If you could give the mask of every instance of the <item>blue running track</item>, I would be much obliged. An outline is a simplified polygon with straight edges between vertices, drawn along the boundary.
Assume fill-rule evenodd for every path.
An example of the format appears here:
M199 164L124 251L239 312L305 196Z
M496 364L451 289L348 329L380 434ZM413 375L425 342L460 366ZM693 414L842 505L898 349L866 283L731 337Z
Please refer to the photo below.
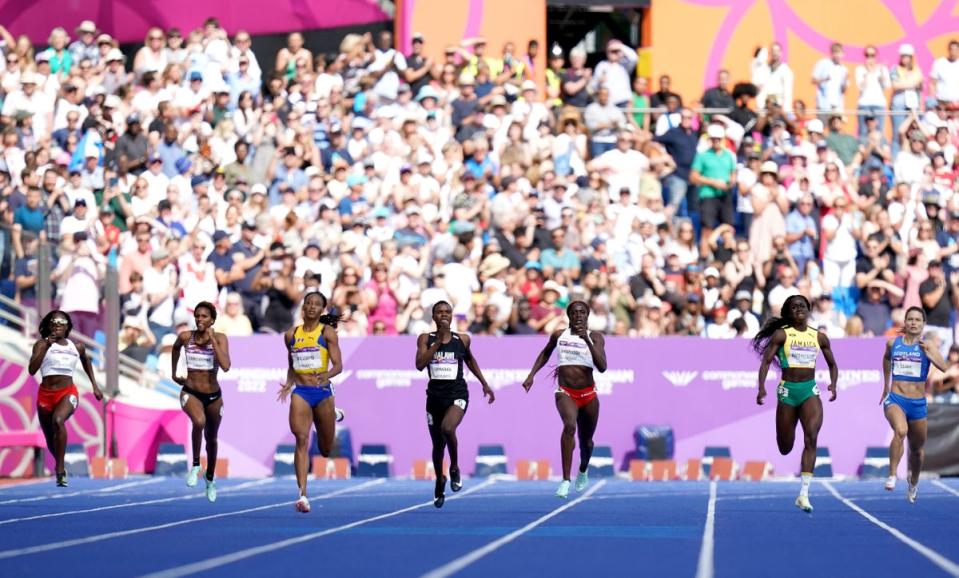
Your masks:
M702 578L849 576L912 578L959 575L959 480L921 481L918 503L908 504L903 482L893 494L883 491L881 482L815 482L810 493L815 512L805 515L792 505L799 483L700 482L636 483L621 480L593 481L584 493L561 500L553 495L555 483L468 480L462 493L447 493L447 504L439 511L432 506L432 483L390 480L311 481L311 514L294 512L295 482L290 479L220 480L217 503L207 503L201 485L190 490L180 479L142 477L107 481L71 478L69 488L60 489L51 482L0 487L0 576L121 577L337 575L360 578L533 577L651 576Z

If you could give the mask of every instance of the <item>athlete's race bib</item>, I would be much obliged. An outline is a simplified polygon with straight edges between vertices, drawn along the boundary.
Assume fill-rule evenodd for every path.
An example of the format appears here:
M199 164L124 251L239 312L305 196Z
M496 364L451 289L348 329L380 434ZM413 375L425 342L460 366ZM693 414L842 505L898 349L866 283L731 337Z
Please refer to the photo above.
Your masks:
M189 369L203 371L213 371L215 361L213 351L198 349L195 350L187 349L186 354L187 368Z
M294 371L315 371L322 370L323 365L322 353L320 347L308 347L294 350L292 354Z
M806 347L794 346L790 348L788 359L788 367L815 367L817 356L817 349L810 347Z
M458 361L453 357L447 358L434 359L430 364L430 377L435 380L456 380L458 372Z
M921 362L908 360L893 360L893 373L898 376L914 378L921 378Z

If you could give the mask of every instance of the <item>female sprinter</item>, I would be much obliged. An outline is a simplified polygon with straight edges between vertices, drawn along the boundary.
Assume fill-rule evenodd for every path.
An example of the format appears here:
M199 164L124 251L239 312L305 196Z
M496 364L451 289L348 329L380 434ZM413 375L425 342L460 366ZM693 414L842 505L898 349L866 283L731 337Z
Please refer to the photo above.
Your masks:
M885 415L894 433L889 451L889 477L885 485L887 491L895 490L897 469L903 454L903 441L908 435L909 447L908 465L910 473L907 498L910 503L915 503L917 496L917 486L924 456L923 448L927 434L927 403L925 397L925 388L930 362L944 372L948 367L938 349L921 340L925 324L925 313L920 307L910 307L906 313L902 336L897 337L887 343L883 359L884 387L881 403L884 407Z
M96 400L102 400L103 394L97 385L93 369L83 344L74 342L68 338L73 327L69 314L55 309L42 318L39 328L40 339L35 342L28 366L29 373L33 375L39 370L42 376L37 399L39 421L49 450L55 457L56 486L67 487L64 457L67 441L66 422L78 407L79 393L73 379L77 363L81 364L91 383Z
M196 330L182 332L174 343L171 357L174 381L182 386L180 398L181 406L192 422L192 442L193 462L186 481L188 487L197 486L200 469L200 454L201 438L206 437L207 465L205 474L207 499L214 503L217 495L214 477L218 447L217 436L223 413L223 400L217 377L218 370L229 371L231 364L227 336L215 332L213 328L217 315L215 307L210 303L203 300L194 307ZM187 373L186 377L177 376L177 368L181 351L185 347Z
M432 316L437 328L437 332L418 335L415 366L418 371L428 368L428 378L426 410L428 427L432 442L432 461L437 477L434 495L434 507L441 508L445 502L445 489L446 477L443 473L443 461L444 449L448 448L450 460L449 472L451 489L456 492L463 488L458 463L458 443L456 431L468 408L469 394L463 369L464 362L481 383L484 397L488 397L490 405L496 399L470 349L470 336L450 331L453 314L452 306L444 300L433 305Z
M775 356L781 368L782 380L777 388L778 400L776 415L777 443L782 455L787 455L793 448L797 422L802 424L804 435L804 447L801 459L801 490L794 504L807 513L813 510L808 494L815 464L818 434L823 423L823 409L815 379L815 367L820 350L829 368L831 401L836 401L838 370L827 335L807 325L810 305L807 299L800 295L793 295L786 300L782 308L782 318L770 318L752 341L752 346L762 359L758 376L757 404L762 405L766 396L765 383L770 364Z
M288 352L288 368L287 379L279 392L278 399L284 403L292 390L289 418L290 427L296 442L294 464L300 498L294 504L296 510L303 513L310 513L310 503L307 497L307 484L311 428L315 424L318 437L319 451L325 458L330 455L335 438L335 422L342 421L344 413L334 406L334 390L331 379L342 372L342 358L335 329L340 319L339 315L323 314L327 304L327 298L319 292L311 292L305 296L302 308L303 324L289 330L283 335Z
M577 492L582 492L588 484L587 470L593 449L593 437L599 417L599 402L596 391L593 371L605 372L607 368L604 337L601 333L588 331L587 326L589 311L588 305L581 301L573 301L567 308L569 327L562 331L553 332L544 348L538 356L523 386L528 393L533 384L535 375L548 361L554 349L558 348L558 366L556 370L559 386L555 393L556 405L563 423L561 444L563 479L556 493L560 498L567 498L570 487L572 461L576 435L578 430L580 449L580 465L575 487Z

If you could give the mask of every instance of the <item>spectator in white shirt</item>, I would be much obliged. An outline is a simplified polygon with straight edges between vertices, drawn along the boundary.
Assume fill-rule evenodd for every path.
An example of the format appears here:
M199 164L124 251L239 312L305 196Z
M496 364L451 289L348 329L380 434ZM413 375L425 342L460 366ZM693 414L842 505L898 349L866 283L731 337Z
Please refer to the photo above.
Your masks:
M823 284L827 292L831 290L837 308L850 316L856 311L857 303L852 291L855 287L858 227L856 227L853 217L848 211L848 200L842 195L833 201L833 211L822 220L822 232L828 242L823 259Z
M941 57L935 60L930 75L930 93L934 95L937 101L948 105L959 105L959 41L951 40L948 46L948 53L946 57Z
M607 43L606 52L606 59L600 62L594 70L592 84L594 88L605 86L609 91L609 100L615 106L624 107L630 103L632 96L630 73L635 66L638 58L636 52L617 39L612 39Z
M816 94L816 106L820 111L819 118L825 121L829 115L827 111L841 111L843 107L843 100L848 81L848 71L841 61L844 54L842 44L834 43L831 47L831 57L822 59L814 66L812 80L817 89Z
M856 67L855 75L856 82L860 95L858 100L859 118L858 130L860 139L864 138L867 134L865 118L871 115L877 119L879 132L883 132L885 116L881 114L886 107L886 98L885 91L892 85L888 68L877 59L878 54L875 46L869 44L864 51L865 63Z
M406 58L393 47L393 34L387 30L379 33L377 49L374 54L374 60L367 70L373 74L377 81L373 88L373 92L380 98L381 103L387 104L396 100L400 83L400 74L404 73L407 68Z
M50 136L50 129L52 121L53 104L49 95L38 89L38 80L37 75L31 72L23 72L20 77L21 88L7 95L3 103L2 114L8 125L18 111L33 114L33 130L37 139L43 139Z
M757 98L757 106L762 109L768 106L769 100L779 103L785 113L792 112L794 75L792 70L782 59L782 46L777 42L771 45L769 53L768 74ZM759 73L760 77L766 76L765 73Z
M616 148L603 154L589 163L588 170L602 173L610 191L619 191L624 188L629 189L633 203L638 200L639 185L642 174L650 168L649 159L642 153L633 148L634 135L628 131L621 131L618 136Z

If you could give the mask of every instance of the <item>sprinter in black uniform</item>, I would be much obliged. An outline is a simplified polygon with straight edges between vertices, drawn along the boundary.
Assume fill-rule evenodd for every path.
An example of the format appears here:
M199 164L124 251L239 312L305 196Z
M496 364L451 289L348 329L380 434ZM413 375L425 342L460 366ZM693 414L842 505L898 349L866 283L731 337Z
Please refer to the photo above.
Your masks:
M443 472L444 448L449 447L450 465L450 487L455 493L463 487L458 462L458 444L455 431L466 413L469 400L469 394L463 368L464 363L482 384L484 397L489 397L489 403L493 403L495 395L487 383L477 362L470 349L470 336L451 332L452 308L448 302L440 301L432 307L432 316L437 328L436 332L418 336L415 364L418 371L428 368L430 378L427 389L427 421L433 446L432 460L437 477L434 499L434 506L441 508L445 501L445 488L446 478Z

